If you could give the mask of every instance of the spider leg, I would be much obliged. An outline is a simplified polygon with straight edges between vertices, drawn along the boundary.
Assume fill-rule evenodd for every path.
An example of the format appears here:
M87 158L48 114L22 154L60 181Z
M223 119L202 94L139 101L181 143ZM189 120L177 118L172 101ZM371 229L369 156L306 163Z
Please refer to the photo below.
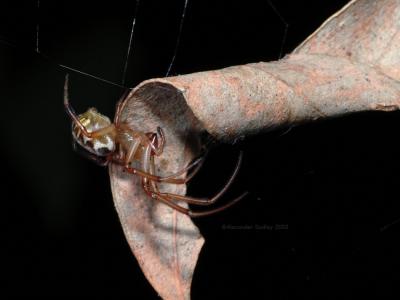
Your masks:
M199 158L201 162L197 163L198 158L195 161L184 168L173 174L168 176L164 176L162 180L164 182L170 178L174 178L178 176L177 174L182 174L190 169L194 166L197 165L195 169L187 176L184 178L182 178L182 184L187 182L194 177L198 171L199 171L203 164L206 157L207 151L204 155ZM158 152L159 153L155 152L153 153L157 156L161 155L163 151L165 140L164 132L163 131L161 127L157 127L157 131L160 136L160 140L161 140L160 144L157 144L157 150ZM152 153L147 154L150 156L146 161L148 160L150 165L151 166L149 167L154 169L151 173L153 175L155 174L154 154L153 156ZM151 147L152 145L152 150L154 151L154 145L157 138L156 134L154 132L152 138L150 141Z
M211 215L222 211L232 206L240 200L245 196L247 195L247 192L238 197L226 204L217 208L203 211L192 211L191 209L185 208L175 203L169 198L162 196L159 194L153 192L152 197L154 199L158 200L172 208L177 210L178 211L191 217L199 217Z
M179 184L183 184L189 181L199 171L203 164L205 159L205 156L200 157L185 167L178 171L170 175L162 177L155 175L155 170L154 155L150 144L143 150L142 166L142 170L135 169L125 164L125 169L129 172L133 171L137 174L150 180L153 182L161 182ZM194 167L196 168L188 175L184 178L175 178L185 173Z
M222 189L214 196L212 198L206 199L200 199L181 195L168 193L155 193L160 196L165 197L168 199L174 200L178 200L186 202L190 204L201 205L205 206L213 204L226 192L231 185L237 175L239 169L241 164L243 154L241 151L234 171L229 179ZM233 202L239 201L242 198L248 193L246 192L240 196L232 201Z
M108 126L92 132L88 132L87 130L80 121L77 115L71 105L69 101L68 86L69 79L69 75L67 74L65 78L64 91L64 105L68 115L69 115L73 122L78 126L82 133L83 134L87 137L91 138L99 136L115 131L115 127L112 123Z
M162 182L176 184L183 184L187 182L198 172L205 160L205 156L200 157L185 167L170 175L161 177L162 176L157 176L150 173L149 172L147 167L142 170L129 166L129 162L131 162L140 144L140 140L133 143L127 154L126 159L122 160L115 157L113 158L113 162L123 166L126 171L133 174L136 174L154 181L158 182ZM147 143L144 153L145 153L154 159L152 154L146 152L153 150L152 145L154 146L153 141ZM189 175L184 178L175 178L194 168L195 168ZM144 163L149 164L148 161ZM144 141L147 142L148 138Z
M144 151L143 157L142 160L142 169L144 170L150 174L154 175L155 173L155 169L154 156L151 150L151 146L149 144ZM145 177L142 177L142 186L144 190L148 195L148 196L152 197L153 192L159 192L156 182L149 179Z
M119 159L116 157L113 158L113 162L123 166L128 173L135 174L149 179L153 181L177 184L183 184L189 181L198 172L205 160L205 155L197 159L185 167L172 174L165 176L159 176L149 173L149 171L144 168L140 170L129 165L132 161L141 143L144 147L144 152L149 150L148 146L150 146L151 150L156 155L161 155L165 142L165 137L162 128L157 126L157 131L160 136L160 144L156 145L156 134L152 134L151 138L145 134L132 130L127 124L119 124L120 129L127 130L132 136L138 138L131 145L124 160ZM175 178L185 173L193 168L193 171L189 175L184 178ZM153 157L152 153L147 154Z
M192 167L196 166L196 168L188 175L185 178L181 179L180 184L184 184L190 180L195 176L202 166L205 160L207 154L207 150L203 155L184 168L171 175L162 177L162 182L168 182L167 180L174 178L186 172L192 168ZM157 157L163 153L163 148L165 144L165 136L163 131L161 127L157 127L157 131L160 137L160 144L158 144L157 149L158 153L154 152ZM153 168L153 172L150 174L154 175L155 171L154 156L152 155L151 154L149 160L151 160L150 165L151 168ZM151 141L150 141L153 151L154 151L154 143L156 138L156 136L155 135ZM174 182L177 183L179 182Z
M157 128L157 132L160 138L160 143L158 143L157 133L151 133L151 132L146 134L151 145L153 151L156 156L160 156L163 152L164 147L165 143L165 136L163 131L161 127L158 126Z
M201 156L185 167L173 174L163 177L161 178L163 179L159 182L166 182L169 180L185 173L193 168L195 168L190 172L191 173L184 178L181 178L181 184L187 183L189 181L196 175L203 165L205 160L205 156Z
M155 170L154 155L151 155L151 152L147 152L146 155L144 155L142 163L142 167L151 174L153 175L155 174ZM146 193L151 197L153 192L159 193L158 187L155 181L149 180L148 178L142 177L142 186Z
M187 208L181 206L175 203L169 199L160 195L158 188L155 182L148 179L144 177L142 179L142 184L143 188L148 195L152 198L159 201L183 214L190 215L192 212ZM150 172L153 176L155 171L154 156L145 154L142 163L143 169Z
M127 132L133 137L141 139L141 140L146 147L149 143L154 153L159 153L159 151L155 145L155 140L149 138L145 133L131 129L128 125L124 123L120 123L119 125L118 123L118 128L119 128L126 131Z
M165 142L165 136L163 131L161 127L157 127L157 133L159 134L160 138L160 144L158 145L156 155L158 156L162 154L164 148Z
M152 198L157 200L178 211L191 217L196 217L207 216L225 210L239 201L248 193L246 192L238 197L226 204L220 207L214 209L203 211L192 211L191 209L183 207L174 202L168 195L173 195L171 194L164 194L160 193L157 186L155 182L150 180L146 178L142 178L142 185L146 193L152 197ZM142 163L144 170L149 171L153 175L155 171L154 157L151 153L150 149L148 148L144 155ZM242 154L241 152L238 163L233 175L227 185L231 184L230 183L236 175L239 166L242 158ZM197 200L203 202L205 201L191 198L193 200ZM216 195L218 196L214 201L220 196ZM194 204L199 204L198 202Z
M136 139L130 146L130 147L127 151L124 161L125 165L128 166L129 166L130 162L134 160L133 159L136 153L139 148L141 142L140 139Z
M190 209L188 215L192 217L199 217L211 215L222 211L234 205L235 204L248 194L248 192L245 192L245 193L224 205L213 209L202 211L191 211Z
M156 195L158 194L152 194L154 195L152 198L159 201L183 214L188 215L190 216L191 212L190 209L186 208L183 207L161 196ZM150 191L149 191L150 193L152 192Z
M78 126L81 131L87 135L88 133L86 129L83 125L79 120L74 110L69 102L68 87L69 77L68 73L65 78L64 89L64 105L66 110L68 114L76 125Z
M155 174L155 165L154 156L152 156L154 155L150 156L149 161L150 159L150 172L151 174ZM152 190L158 193L159 193L158 187L156 182L151 180L150 179L150 184L152 188Z
M204 159L202 156L187 166L176 172L167 176L161 176L153 175L147 172L138 169L133 167L127 166L123 161L113 158L113 162L123 166L125 171L129 173L138 175L149 179L158 182L168 183L175 184L183 184L189 181L198 171L203 163ZM191 173L190 175L185 178L176 178L191 169L196 166L197 166Z
M114 120L114 124L118 124L119 122L120 115L123 107L128 96L130 91L130 89L126 89L121 96L117 103L116 108Z
M114 124L111 124L106 127L99 129L95 131L90 132L87 134L85 134L86 136L90 138L94 138L102 136L110 133L115 132L115 128Z

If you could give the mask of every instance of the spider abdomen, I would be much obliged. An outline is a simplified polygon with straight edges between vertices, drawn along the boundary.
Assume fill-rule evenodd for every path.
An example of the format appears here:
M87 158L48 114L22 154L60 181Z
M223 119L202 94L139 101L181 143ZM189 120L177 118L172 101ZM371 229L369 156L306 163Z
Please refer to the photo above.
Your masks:
M72 129L73 136L77 143L90 152L96 155L101 156L105 156L115 151L115 142L114 133L112 132L105 133L94 137L89 137L82 133L82 130L75 124L73 124ZM78 118L81 123L89 133L95 132L101 129L108 127L111 123L108 117L101 114L94 108L90 108L84 113L78 116Z

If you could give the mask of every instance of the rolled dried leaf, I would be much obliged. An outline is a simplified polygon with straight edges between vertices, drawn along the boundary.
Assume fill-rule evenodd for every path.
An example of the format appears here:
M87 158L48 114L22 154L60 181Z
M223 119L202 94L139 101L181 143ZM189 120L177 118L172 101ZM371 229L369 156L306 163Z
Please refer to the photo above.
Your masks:
M230 142L281 126L289 126L303 122L342 115L360 111L377 110L391 111L400 108L400 56L397 50L400 45L400 0L354 0L329 19L290 55L279 61L266 63L258 63L174 77L148 80L142 83L133 90L122 113L121 119L126 121L135 129L154 132L159 125L165 130L167 143L165 152L157 163L157 173L168 174L181 168L198 153L198 135L204 130L220 140ZM120 167L110 166L110 173L114 200L128 241L146 276L163 299L190 299L190 283L203 240L197 229L187 217L147 197L143 192L138 178L123 173ZM161 186L170 192L184 194L185 186Z
M371 110L393 110L398 109L400 102L400 83L373 66L357 62L345 57L340 57L321 54L293 54L277 62L251 64L169 78L148 80L142 83L138 88L149 93L157 91L156 85L169 85L177 95L182 94L187 104L205 129L219 140L230 141L278 127L287 125L360 111Z
M357 1L352 1L341 10L332 16L315 32L306 39L293 53L312 54L323 54L333 56L346 57L355 62L371 66L384 74L397 80L400 80L400 56L399 52L400 38L400 5L399 0L382 0L378 1L368 0L361 0Z
M188 216L184 215L149 197L144 191L141 185L141 178L124 172L122 168L116 165L111 165L109 170L114 201L126 238L146 277L163 299L190 299L190 286L196 262L204 240L199 231ZM156 162L157 174L166 175L176 172L193 159L199 148L198 133L198 123L191 112L184 103L183 98L159 84L157 97L137 90L131 95L122 112L121 120L127 122L133 129L145 132L155 132L157 126L162 126L166 137L166 144L161 157ZM168 185L159 185L162 191L178 194L184 194L186 190L185 185ZM161 104L160 98L166 101L168 105Z

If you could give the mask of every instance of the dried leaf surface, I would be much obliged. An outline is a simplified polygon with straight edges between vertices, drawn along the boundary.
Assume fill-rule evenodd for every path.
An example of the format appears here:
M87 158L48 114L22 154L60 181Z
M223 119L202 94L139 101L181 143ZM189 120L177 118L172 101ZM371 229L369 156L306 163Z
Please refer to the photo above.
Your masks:
M367 110L391 111L400 108L400 25L400 0L354 0L330 18L313 34L290 55L277 62L251 64L169 78L147 80L140 84L131 94L122 116L135 129L154 132L157 126L162 126L166 133L167 141L166 150L157 164L159 174L165 174L178 170L197 154L198 144L195 139L203 128L220 140L232 141L280 126L290 126L297 123ZM147 278L164 299L189 299L191 280L203 239L189 218L147 197L143 192L138 178L123 173L119 167L111 166L110 173L114 199L127 239ZM186 187L170 185L162 187L170 192L184 194Z
M190 286L199 253L204 241L196 226L192 223L190 218L150 198L142 190L140 177L125 173L122 168L111 164L110 169L111 184L114 200L127 240L145 275L156 290L163 299L190 299ZM187 164L198 152L198 145L195 139L198 125L179 94L164 86L159 86L157 96L149 95L144 91L136 89L130 96L122 112L121 120L127 121L132 128L146 132L155 132L157 126L162 126L166 136L166 143L164 152L156 162L158 175L169 174L177 171ZM169 185L160 185L163 191L181 194L185 194L185 185Z

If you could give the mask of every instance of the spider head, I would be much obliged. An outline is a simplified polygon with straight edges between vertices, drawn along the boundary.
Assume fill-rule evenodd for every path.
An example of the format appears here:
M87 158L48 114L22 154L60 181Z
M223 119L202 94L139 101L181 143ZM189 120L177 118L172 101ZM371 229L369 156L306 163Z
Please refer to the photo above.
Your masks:
M73 121L72 128L72 134L75 141L86 150L98 156L106 156L111 153L115 151L115 130L105 130L104 132L98 131L102 129L110 128L111 122L108 117L101 114L94 108L89 108L86 112L77 116L78 120L89 133L96 132L100 133L92 137L86 136L77 124Z

